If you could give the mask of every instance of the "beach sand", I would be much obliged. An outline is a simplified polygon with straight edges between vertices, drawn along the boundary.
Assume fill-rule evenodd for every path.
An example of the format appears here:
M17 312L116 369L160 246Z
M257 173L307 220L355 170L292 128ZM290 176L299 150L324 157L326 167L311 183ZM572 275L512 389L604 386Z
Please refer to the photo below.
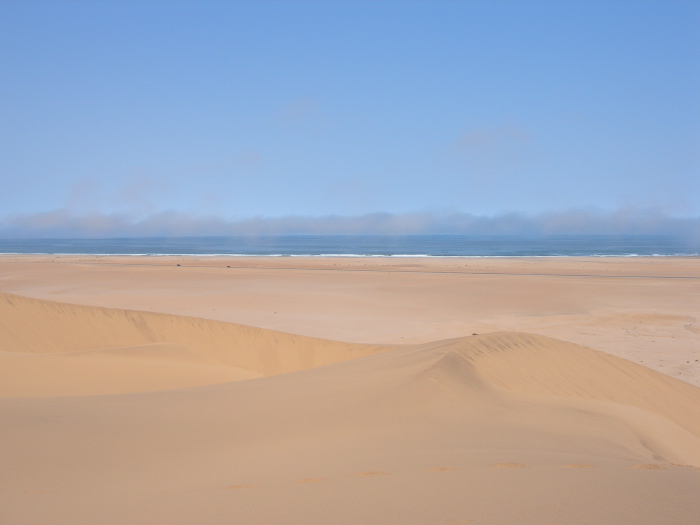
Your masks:
M696 523L700 511L700 258L535 258L529 259L146 257L23 256L0 256L0 522L10 524L189 523L422 524Z

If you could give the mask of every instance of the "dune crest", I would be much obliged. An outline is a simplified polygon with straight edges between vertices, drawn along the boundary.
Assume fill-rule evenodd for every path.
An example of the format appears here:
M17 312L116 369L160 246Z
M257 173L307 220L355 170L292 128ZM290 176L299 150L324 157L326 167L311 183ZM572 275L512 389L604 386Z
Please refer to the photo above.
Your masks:
M60 303L0 293L0 396L49 396L129 393L214 384L292 372L373 354L393 348L387 345L373 345L337 342L217 321L182 316Z
M641 444L669 462L698 465L700 461L700 389L632 362L575 344L539 335L519 333L492 333L442 342L446 352L440 364L447 374L454 369L456 356L465 361L470 369L470 380L524 401L598 413L625 424L631 429ZM459 372L464 381L466 374Z
M522 394L553 396L571 399L584 399L622 404L649 411L671 419L691 432L700 436L700 401L698 388L630 361L579 345L540 335L517 333L495 333L459 339L455 346L455 352L475 365L477 374L481 379L491 385Z

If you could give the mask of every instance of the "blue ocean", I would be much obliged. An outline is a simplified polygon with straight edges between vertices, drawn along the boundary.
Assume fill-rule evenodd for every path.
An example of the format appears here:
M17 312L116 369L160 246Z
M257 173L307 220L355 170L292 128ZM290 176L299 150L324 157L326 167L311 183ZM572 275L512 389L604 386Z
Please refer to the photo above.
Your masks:
M217 255L240 256L375 256L397 257L404 256L451 257L616 256L687 256L700 254L700 245L682 239L668 236L620 235L515 236L459 235L407 235L397 236L375 235L287 235L283 236L150 237L146 238L76 239L0 239L0 254L81 254L104 255Z

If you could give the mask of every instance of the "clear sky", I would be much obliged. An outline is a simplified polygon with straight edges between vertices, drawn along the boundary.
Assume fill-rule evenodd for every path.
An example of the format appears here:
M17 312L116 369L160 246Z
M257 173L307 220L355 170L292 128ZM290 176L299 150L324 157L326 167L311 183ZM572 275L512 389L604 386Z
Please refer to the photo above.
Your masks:
M164 221L199 224L186 232L208 233L206 224L304 217L308 224L335 216L355 218L379 213L409 225L417 217L573 216L700 217L700 2L676 0L432 1L287 0L273 1L68 1L0 0L0 230L49 227L56 222L79 231L88 220L94 233L120 229L113 224Z

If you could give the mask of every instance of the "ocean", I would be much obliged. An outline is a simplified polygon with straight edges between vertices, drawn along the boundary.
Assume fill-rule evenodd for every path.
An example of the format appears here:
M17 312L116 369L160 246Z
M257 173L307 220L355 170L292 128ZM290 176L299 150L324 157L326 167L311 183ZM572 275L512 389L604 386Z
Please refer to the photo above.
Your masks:
M381 256L390 257L413 256L436 257L497 257L650 256L690 256L700 254L700 246L677 237L641 235L493 236L485 235L287 235L283 236L150 237L144 238L82 239L0 239L0 254L79 254L102 255L165 255L288 256Z

